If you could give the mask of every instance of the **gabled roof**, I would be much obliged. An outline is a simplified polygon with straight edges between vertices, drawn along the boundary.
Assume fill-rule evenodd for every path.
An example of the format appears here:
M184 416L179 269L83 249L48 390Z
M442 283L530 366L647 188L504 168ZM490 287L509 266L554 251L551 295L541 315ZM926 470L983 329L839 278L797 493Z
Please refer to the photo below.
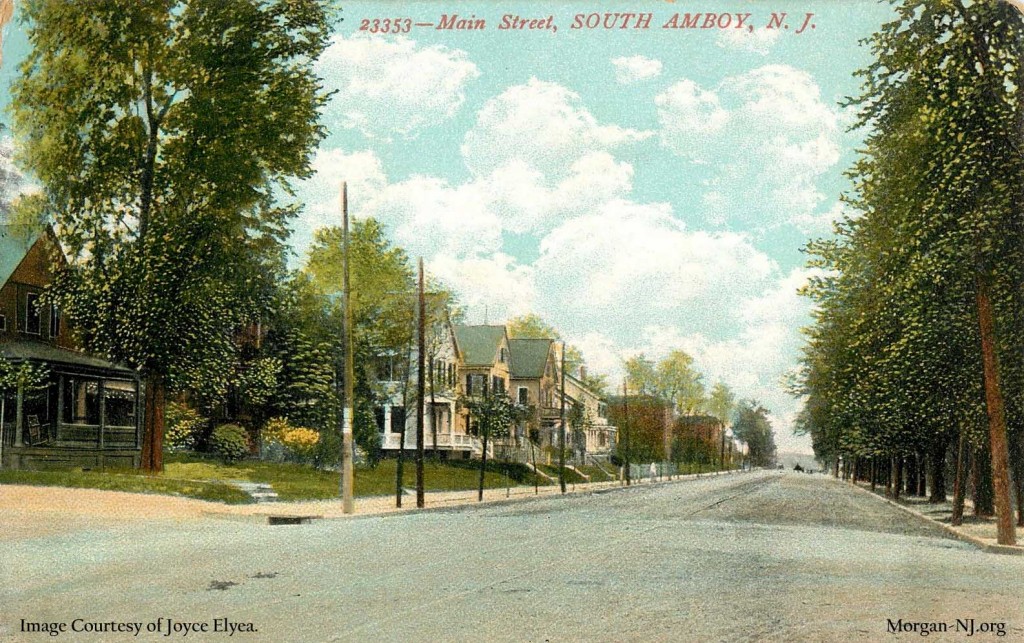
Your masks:
M42 235L43 231L36 227L27 225L7 224L0 224L0 287L6 284L36 242Z
M553 340L549 339L509 339L509 350L511 354L511 364L510 373L512 378L523 379L536 379L544 376Z
M470 326L458 324L455 328L455 334L458 348L461 352L466 366L490 366L495 362L500 344L505 337L505 326L477 325Z

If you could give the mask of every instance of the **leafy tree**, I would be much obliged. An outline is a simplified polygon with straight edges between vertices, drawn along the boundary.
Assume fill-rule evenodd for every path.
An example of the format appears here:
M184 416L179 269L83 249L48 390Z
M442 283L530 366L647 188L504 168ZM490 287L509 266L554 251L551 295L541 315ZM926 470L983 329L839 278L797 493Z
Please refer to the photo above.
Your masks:
M738 404L733 421L733 432L737 439L746 444L748 448L750 463L754 466L773 466L776 458L776 448L774 440L774 434L768 416L768 410L764 408L754 400L744 400Z
M625 365L628 380L634 390L641 395L652 395L665 401L673 403L677 409L686 414L693 414L704 405L704 387L701 374L695 369L693 359L686 352L677 349L671 351L661 360L656 363L648 359L642 354L629 358Z
M225 391L237 358L236 330L263 308L283 263L281 244L294 209L275 206L277 190L289 191L288 179L309 175L310 155L324 134L317 117L327 97L311 65L327 45L331 20L326 2L307 0L112 0L100 3L74 3L33 0L22 6L32 48L13 87L14 127L22 145L24 164L44 187L26 209L54 217L70 256L69 268L56 279L50 296L75 323L88 348L142 369L147 384L143 468L161 469L165 391L204 387Z
M837 238L810 243L811 264L829 271L807 289L818 304L815 325L809 330L800 393L807 399L798 424L812 435L816 452L834 462L843 454L882 462L892 493L899 493L902 462L927 454L934 480L941 485L946 448L957 426L969 450L988 443L1000 506L1000 542L1012 542L1007 466L1006 429L1020 442L1024 422L1021 395L1024 391L1024 269L1024 230L1021 207L1024 202L1024 160L1022 156L1024 23L1010 5L990 0L972 3L907 0L896 9L898 17L869 40L877 61L860 73L865 83L862 95L851 102L860 112L860 126L870 131L863 154L851 170L856 192L848 201L856 213L837 227ZM946 490L933 488L932 498L942 500Z
M481 396L463 397L459 403L468 410L474 426L482 442L482 450L479 474L478 500L483 501L484 478L486 466L488 444L491 439L496 438L507 437L512 426L523 418L525 410L514 403L512 399L503 393L490 392Z

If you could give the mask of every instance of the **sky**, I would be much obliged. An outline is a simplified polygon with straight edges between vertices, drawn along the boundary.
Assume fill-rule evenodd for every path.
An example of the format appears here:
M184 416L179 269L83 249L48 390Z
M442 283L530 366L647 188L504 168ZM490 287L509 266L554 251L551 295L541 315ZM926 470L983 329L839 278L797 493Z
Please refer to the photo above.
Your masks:
M849 130L854 114L840 103L860 90L854 71L871 63L870 51L858 43L894 15L887 2L822 0L798 2L458 2L344 2L343 19L316 68L334 95L322 118L330 133L316 152L313 177L295 186L305 208L291 238L298 267L316 229L340 223L338 184L347 180L352 217L374 217L384 224L393 242L425 260L427 272L456 291L471 323L496 323L530 312L540 315L583 351L589 368L621 383L623 359L641 353L654 360L677 348L691 354L709 386L723 380L742 398L754 398L770 410L779 450L810 452L809 438L791 435L792 423L801 403L784 392L783 379L797 364L811 305L796 292L811 274L800 248L811 238L829 234L850 182L843 176L866 132ZM0 107L9 103L7 88L28 45L20 25L6 28L0 74ZM583 25L616 13L653 13L647 30L620 15L613 29L572 29L577 13ZM710 28L662 28L678 12L716 16ZM486 21L484 29L458 30L431 27L451 15ZM504 15L533 19L545 29L498 30ZM773 14L784 14L787 28L766 29ZM398 18L397 33L368 33Z

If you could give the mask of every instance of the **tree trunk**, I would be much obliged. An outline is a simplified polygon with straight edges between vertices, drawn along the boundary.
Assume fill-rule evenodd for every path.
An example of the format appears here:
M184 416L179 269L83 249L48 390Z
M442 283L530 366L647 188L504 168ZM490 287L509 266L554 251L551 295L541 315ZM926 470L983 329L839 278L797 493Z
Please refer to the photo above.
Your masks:
M973 451L972 487L972 499L974 506L974 515L980 517L991 517L994 513L993 481L992 477L991 462L988 456L988 449L982 447Z
M951 519L951 525L956 526L962 524L964 509L965 497L967 458L968 447L964 430L961 426L958 444L956 474L954 482L953 497L953 505Z
M980 272L976 278L976 293L984 373L986 407L989 420L990 462L998 521L998 543L1004 545L1016 545L1016 536L1012 513L1010 495L1009 462L1006 423L1003 398L999 378L999 371L994 314L990 297L990 276Z
M918 490L917 495L924 498L928 498L928 459L926 453L923 452L918 455Z
M163 445L166 396L166 386L162 376L151 371L146 377L146 390L143 438L141 460L141 467L145 472L156 473L163 471Z
M883 464L883 473L886 478L886 498L892 498L893 494L893 459L891 455Z
M907 497L912 497L917 492L917 475L918 475L915 457L912 455L905 458L905 469L906 473L905 478L905 485L904 492Z
M877 472L877 462L876 458L872 455L870 463L870 477L871 491L874 492L876 491Z
M406 423L407 417L403 417L400 432L400 443L397 457L396 476L396 507L401 508L402 506L404 467L404 451L406 435Z
M480 470L479 474L478 497L478 501L483 501L485 475L487 456L488 433L484 433L482 437L482 449Z
M929 500L930 503L944 503L946 500L945 477L946 441L941 439L936 439L933 443L931 452L928 457L928 463L930 471L931 484Z
M902 482L902 466L903 460L902 456L893 456L892 461L892 496L894 500L899 500L901 494Z

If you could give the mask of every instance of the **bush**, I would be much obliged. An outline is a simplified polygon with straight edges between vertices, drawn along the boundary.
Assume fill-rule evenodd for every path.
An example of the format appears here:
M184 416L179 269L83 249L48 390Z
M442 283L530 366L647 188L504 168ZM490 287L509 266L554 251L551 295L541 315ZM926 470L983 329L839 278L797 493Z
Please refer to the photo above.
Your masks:
M165 418L165 442L168 448L175 450L195 450L198 445L207 426L208 420L199 415L197 411L183 404L171 402L166 405Z
M279 449L282 460L290 460L307 463L316 458L320 435L317 431L308 428L292 426L286 418L271 418L264 426L262 434L266 453L273 459L277 459Z
M210 438L210 444L212 451L217 454L227 465L240 460L249 454L250 450L249 438L246 431L243 427L233 424L224 424L216 427L213 431Z

